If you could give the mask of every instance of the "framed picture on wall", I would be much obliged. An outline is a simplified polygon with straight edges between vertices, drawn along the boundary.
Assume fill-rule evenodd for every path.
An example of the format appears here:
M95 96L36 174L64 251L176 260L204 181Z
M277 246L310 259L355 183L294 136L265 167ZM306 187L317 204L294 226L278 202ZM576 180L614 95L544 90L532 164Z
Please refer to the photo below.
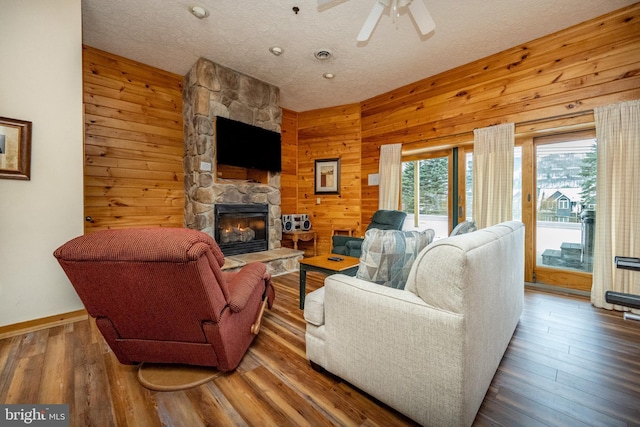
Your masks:
M334 159L329 159L315 160L314 183L315 181L315 194L340 194L340 161L339 157Z
M31 122L0 117L0 178L26 180L30 180L31 146Z

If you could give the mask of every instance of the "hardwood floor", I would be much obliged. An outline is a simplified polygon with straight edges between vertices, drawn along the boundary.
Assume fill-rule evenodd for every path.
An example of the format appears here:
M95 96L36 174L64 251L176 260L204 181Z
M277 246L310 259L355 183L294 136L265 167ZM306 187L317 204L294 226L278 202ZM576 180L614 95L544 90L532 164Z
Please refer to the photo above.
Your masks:
M143 388L136 379L136 367L121 365L109 350L92 321L82 321L0 340L0 403L69 403L72 426L232 426L255 425L271 426L334 425L389 426L415 425L410 420L333 376L313 371L305 357L304 320L298 306L298 274L275 277L277 295L274 309L266 312L262 330L237 370L194 389L178 392L156 392ZM622 426L640 425L640 322L624 321L620 313L595 309L583 298L527 289L524 313L474 423L478 426L581 426L585 425ZM308 292L321 286L323 275L309 272L307 282Z

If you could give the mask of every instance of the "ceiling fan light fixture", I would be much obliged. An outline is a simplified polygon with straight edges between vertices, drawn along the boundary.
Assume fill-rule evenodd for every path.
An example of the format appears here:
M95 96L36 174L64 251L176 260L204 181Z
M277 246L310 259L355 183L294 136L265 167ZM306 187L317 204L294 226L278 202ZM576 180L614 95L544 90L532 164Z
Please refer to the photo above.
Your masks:
M399 8L407 7L422 35L426 35L435 29L435 24L423 1L425 0L375 0L374 5L356 39L359 42L366 42L370 37L385 9L389 7L393 22L397 24L397 19L400 14Z
M325 73L321 76L323 76L323 78L330 80L334 78L336 76L332 73Z
M210 12L205 8L204 7L195 5L196 6L191 6L189 9L190 13L199 19L203 19L209 16Z

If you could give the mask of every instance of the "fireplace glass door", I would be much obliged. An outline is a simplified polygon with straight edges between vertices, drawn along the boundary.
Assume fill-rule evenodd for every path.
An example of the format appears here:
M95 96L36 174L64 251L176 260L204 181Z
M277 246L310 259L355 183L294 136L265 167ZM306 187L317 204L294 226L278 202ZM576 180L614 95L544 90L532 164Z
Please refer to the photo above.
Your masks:
M268 250L268 206L260 204L220 204L215 206L215 239L222 251L226 255L231 255Z

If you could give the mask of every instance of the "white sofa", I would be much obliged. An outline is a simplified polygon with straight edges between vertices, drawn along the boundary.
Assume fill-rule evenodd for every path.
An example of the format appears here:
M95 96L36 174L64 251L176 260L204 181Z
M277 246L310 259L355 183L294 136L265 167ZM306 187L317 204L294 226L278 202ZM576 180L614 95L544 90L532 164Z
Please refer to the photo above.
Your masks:
M524 225L520 222L510 221L470 233L438 240L421 251L413 265L404 290L389 288L344 275L338 274L327 277L323 287L307 295L304 315L306 322L306 354L311 362L338 376L421 424L429 426L468 426L472 424L522 313L524 293Z

